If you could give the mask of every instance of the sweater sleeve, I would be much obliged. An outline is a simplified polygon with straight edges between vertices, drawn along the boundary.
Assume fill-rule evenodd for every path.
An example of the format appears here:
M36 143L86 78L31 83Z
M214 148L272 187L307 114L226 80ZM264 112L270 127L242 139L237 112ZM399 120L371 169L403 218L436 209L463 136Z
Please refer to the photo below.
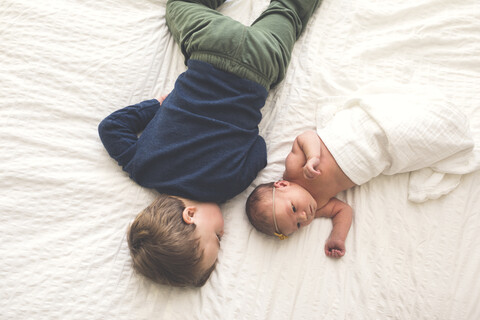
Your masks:
M125 167L133 157L136 151L136 145L139 135L145 128L150 121L155 115L160 106L159 100L153 99L133 105L121 109L114 112L103 120L99 125L98 129L101 141L111 157L117 161L120 166Z

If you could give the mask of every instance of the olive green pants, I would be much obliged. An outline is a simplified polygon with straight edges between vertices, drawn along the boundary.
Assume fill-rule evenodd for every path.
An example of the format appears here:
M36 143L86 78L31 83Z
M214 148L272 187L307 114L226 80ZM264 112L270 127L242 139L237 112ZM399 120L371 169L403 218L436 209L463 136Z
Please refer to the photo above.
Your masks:
M210 63L217 68L256 82L269 89L277 84L284 78L294 44L304 29L309 19L321 0L272 0L269 6L255 21L251 26L246 26L214 10L225 1L223 0L169 0L167 4L166 16L167 24L186 59L195 59Z

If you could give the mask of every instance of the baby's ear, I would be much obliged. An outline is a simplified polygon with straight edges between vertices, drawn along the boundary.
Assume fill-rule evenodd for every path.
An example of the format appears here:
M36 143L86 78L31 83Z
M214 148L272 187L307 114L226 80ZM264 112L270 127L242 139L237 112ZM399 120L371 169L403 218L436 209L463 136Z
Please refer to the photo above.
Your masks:
M190 207L187 207L183 210L182 215L184 222L188 224L192 224L194 223L193 218L195 214L196 210L196 207L192 206L188 206Z
M274 187L276 188L280 188L288 186L290 184L289 181L285 180L280 180L275 182L274 183Z

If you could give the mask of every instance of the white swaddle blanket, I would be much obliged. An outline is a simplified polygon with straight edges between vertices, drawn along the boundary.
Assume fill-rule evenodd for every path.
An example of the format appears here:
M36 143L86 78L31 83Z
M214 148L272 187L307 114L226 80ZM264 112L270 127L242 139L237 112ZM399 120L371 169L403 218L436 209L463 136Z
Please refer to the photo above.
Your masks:
M459 183L462 175L476 170L479 166L472 152L474 145L467 117L453 106L437 91L429 88L395 84L374 84L361 89L348 98L344 99L338 98L336 102L343 100L342 106L317 107L317 132L343 171L355 184L360 185L381 174L391 175L410 171L409 190L409 201L420 202L437 198L453 190Z

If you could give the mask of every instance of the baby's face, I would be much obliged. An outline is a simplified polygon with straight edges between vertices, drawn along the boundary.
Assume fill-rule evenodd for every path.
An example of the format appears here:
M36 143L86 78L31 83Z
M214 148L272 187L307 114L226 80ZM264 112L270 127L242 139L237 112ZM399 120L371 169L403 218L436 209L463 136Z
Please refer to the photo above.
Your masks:
M295 183L283 180L275 182L275 216L279 232L285 235L289 235L301 228L310 224L315 217L315 213L317 208L317 204L315 200L307 190ZM271 210L268 210L273 213L273 205ZM272 218L272 225L273 223L273 216Z

